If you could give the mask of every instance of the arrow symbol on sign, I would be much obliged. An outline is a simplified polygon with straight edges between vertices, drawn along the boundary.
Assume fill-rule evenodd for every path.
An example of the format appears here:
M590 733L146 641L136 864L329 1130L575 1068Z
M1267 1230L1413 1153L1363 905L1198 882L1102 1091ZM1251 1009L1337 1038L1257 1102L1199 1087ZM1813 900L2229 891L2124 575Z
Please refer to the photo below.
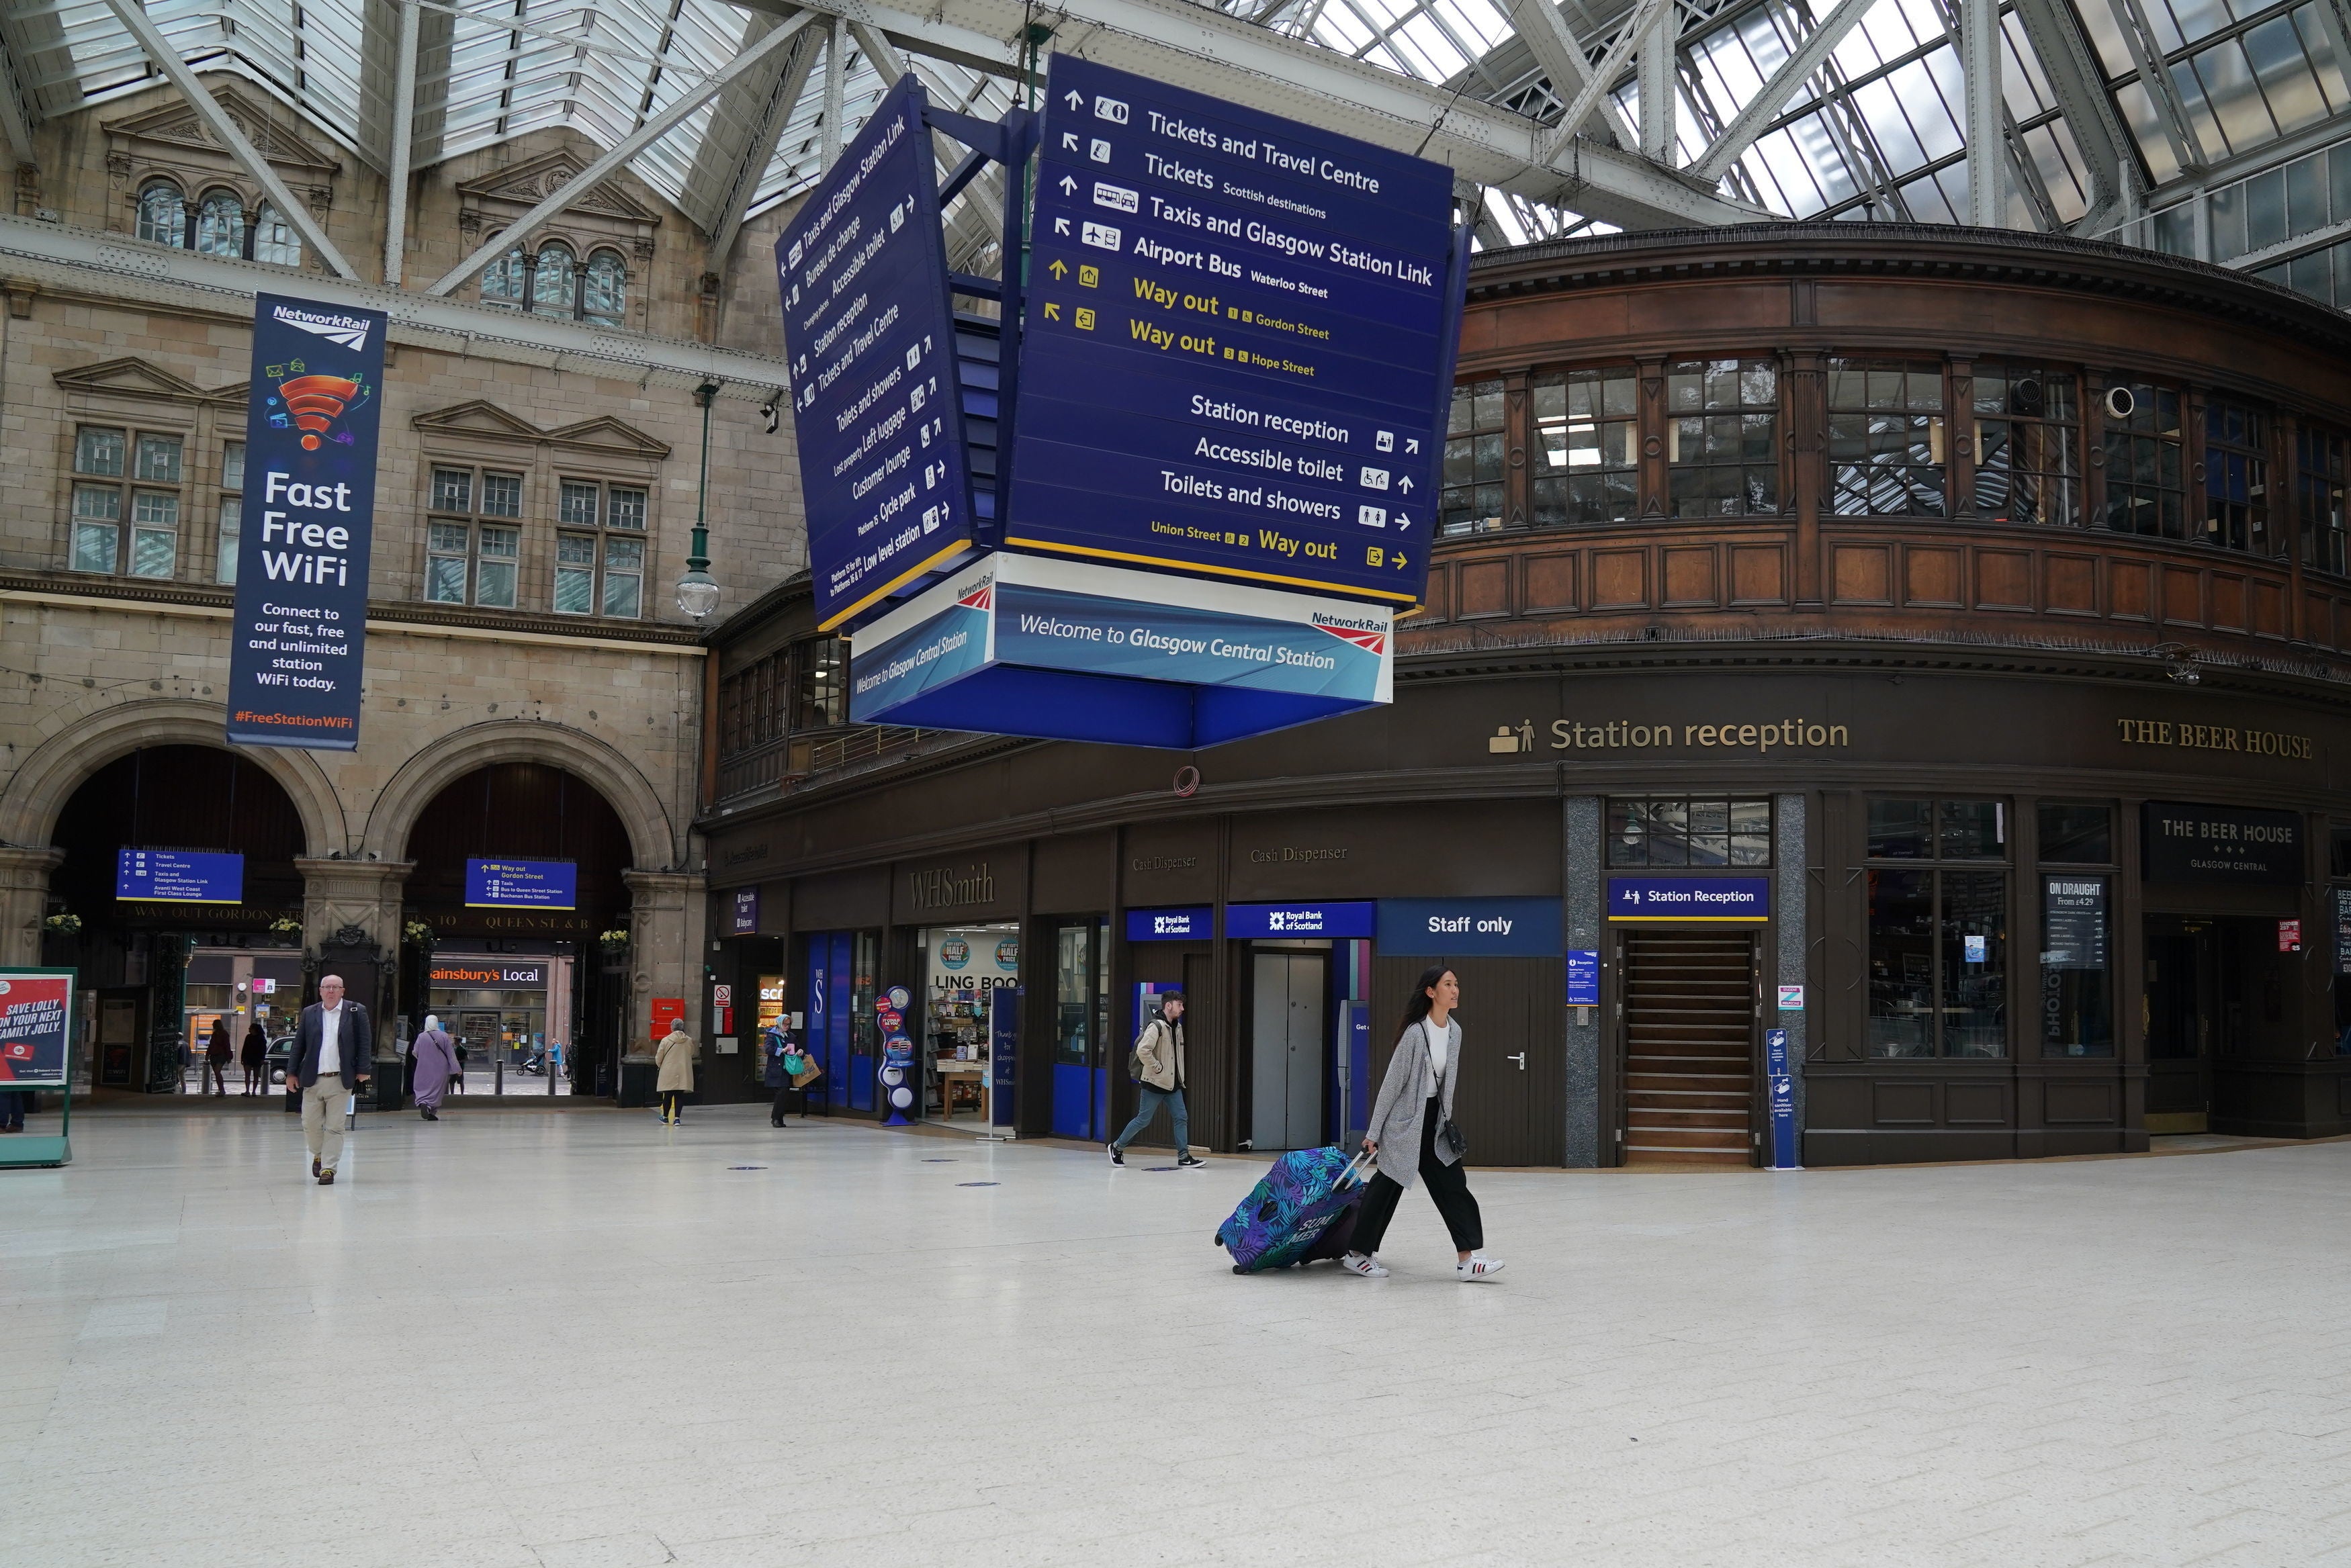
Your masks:
M1406 558L1399 552L1395 558L1396 570L1402 571L1405 569L1407 565Z
M1049 268L1057 281L1061 280L1066 275L1068 269L1064 262L1057 258L1050 265Z
M1066 151L1076 151L1078 148L1078 140L1075 134L1065 132L1062 137L1063 144Z
M1073 88L1065 95L1066 100L1070 108L1074 110L1081 107L1083 102L1082 94Z
M1059 182L1066 196L1073 193L1076 187L1076 183L1071 176L1065 174Z
M1057 302L1048 302L1045 306L1045 319L1051 321L1060 321L1061 305Z
M1407 437L1405 450L1407 454L1416 454L1420 449L1420 442L1418 439Z
M1409 493L1414 485L1408 476L1400 476L1397 482L1399 491L1405 493Z
M1399 510L1395 514L1395 521L1399 529L1408 529L1411 525L1408 516Z
M1070 234L1069 220L1064 217L1058 217L1054 220L1056 235L1066 236Z

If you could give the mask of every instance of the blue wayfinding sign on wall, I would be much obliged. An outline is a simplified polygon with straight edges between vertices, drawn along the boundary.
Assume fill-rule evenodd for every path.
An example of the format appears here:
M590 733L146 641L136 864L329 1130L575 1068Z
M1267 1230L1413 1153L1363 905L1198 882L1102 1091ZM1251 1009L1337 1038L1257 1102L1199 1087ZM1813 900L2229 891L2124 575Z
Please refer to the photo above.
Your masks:
M1555 898L1380 899L1376 940L1382 956L1499 956L1557 957L1562 950L1561 902Z
M1425 587L1445 414L1449 403L1467 254L1452 225L1452 172L1444 166L1060 54L1050 63L1023 332L1022 386L1006 547L1411 606Z
M119 849L115 896L121 900L173 901L238 904L242 901L243 855L129 848Z
M576 862L507 859L467 859L465 903L468 907L570 909L576 907Z
M386 315L263 293L256 296L246 442L246 475L226 704L226 738L232 743L350 751L358 744Z
M1764 1031L1772 1143L1772 1169L1798 1168L1797 1130L1787 1029L1773 1028Z
M1600 955L1598 950L1573 950L1566 954L1566 1004L1573 1006L1600 1006Z
M1318 903L1228 904L1225 912L1225 933L1228 938L1240 940L1293 937L1340 938L1370 938L1376 933L1376 906L1371 901Z
M776 252L819 622L831 629L970 550L973 526L966 440L956 372L955 327L938 216L935 151L924 118L925 90L910 72L892 88L777 242Z
M1609 877L1608 917L1612 922L1651 921L1761 921L1771 916L1771 883L1768 877Z
M1213 909L1209 905L1173 909L1129 909L1126 915L1126 935L1129 941L1208 940L1214 936Z

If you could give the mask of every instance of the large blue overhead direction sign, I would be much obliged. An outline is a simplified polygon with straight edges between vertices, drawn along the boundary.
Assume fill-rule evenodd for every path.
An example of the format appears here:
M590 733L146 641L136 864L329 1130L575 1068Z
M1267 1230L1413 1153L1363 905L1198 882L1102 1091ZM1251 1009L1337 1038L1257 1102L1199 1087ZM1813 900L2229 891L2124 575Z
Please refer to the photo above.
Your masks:
M115 897L120 900L242 903L243 855L123 847L119 850Z
M972 549L972 500L956 370L956 331L939 225L935 151L925 123L924 89L910 72L893 88L778 241L776 254L820 625L832 628Z
M1034 223L1008 547L1411 605L1422 597L1466 263L1451 222L1452 174L1444 166L1060 55L1052 60Z

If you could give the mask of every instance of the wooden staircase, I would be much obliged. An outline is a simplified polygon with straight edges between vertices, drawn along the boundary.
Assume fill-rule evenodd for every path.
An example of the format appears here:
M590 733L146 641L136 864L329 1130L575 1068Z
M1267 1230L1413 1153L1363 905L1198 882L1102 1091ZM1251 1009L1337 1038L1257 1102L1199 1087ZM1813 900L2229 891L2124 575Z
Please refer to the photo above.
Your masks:
M1625 1162L1628 1165L1667 1164L1746 1167L1751 1164L1754 998L1753 938L1745 931L1656 929L1628 932L1625 950Z

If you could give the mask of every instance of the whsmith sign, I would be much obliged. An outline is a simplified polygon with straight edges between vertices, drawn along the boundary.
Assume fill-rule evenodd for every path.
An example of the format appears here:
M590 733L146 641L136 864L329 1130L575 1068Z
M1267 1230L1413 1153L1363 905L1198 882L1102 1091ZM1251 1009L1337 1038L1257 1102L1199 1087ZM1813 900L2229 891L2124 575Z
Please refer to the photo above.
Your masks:
M910 885L914 907L919 909L940 909L987 904L995 899L995 887L988 864L984 862L958 871L949 867L911 871Z

